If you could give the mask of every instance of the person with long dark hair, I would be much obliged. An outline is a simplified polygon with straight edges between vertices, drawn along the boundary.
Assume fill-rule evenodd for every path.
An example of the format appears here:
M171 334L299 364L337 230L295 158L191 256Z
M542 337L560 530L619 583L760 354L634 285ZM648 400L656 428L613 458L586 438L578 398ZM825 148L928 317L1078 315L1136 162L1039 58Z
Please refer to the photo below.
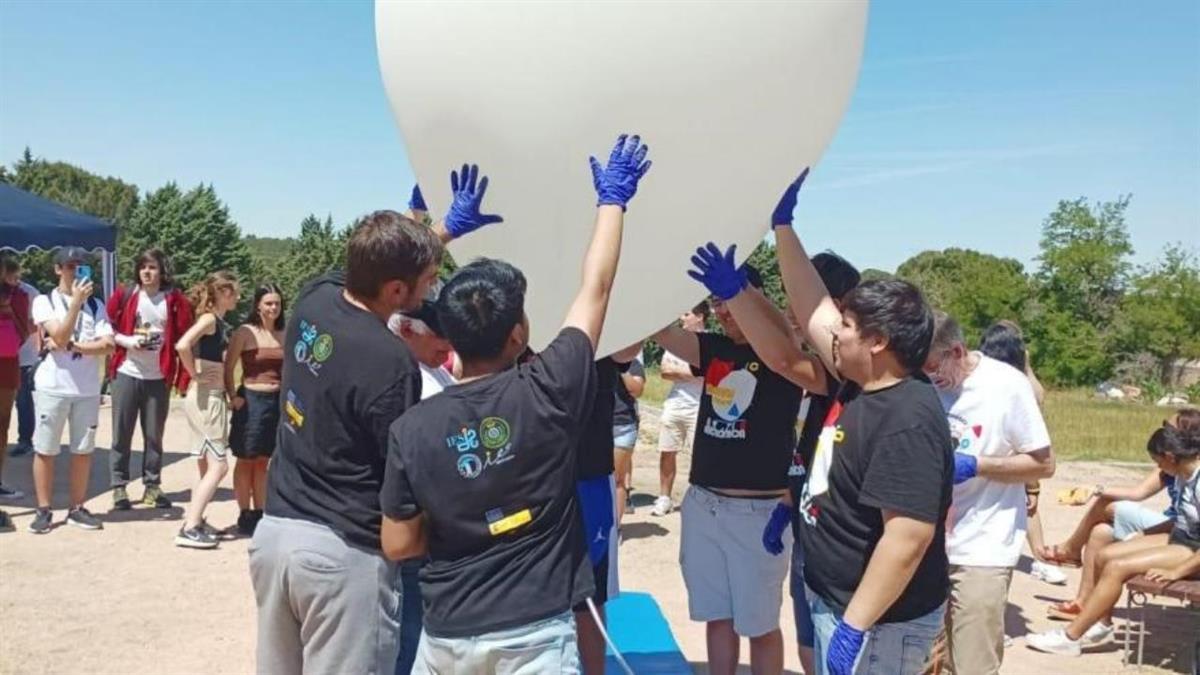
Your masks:
M188 295L197 317L193 325L174 345L192 381L184 400L185 414L195 437L194 454L201 463L201 474L192 490L183 525L175 539L176 545L191 548L215 548L218 543L214 531L205 524L203 514L228 470L228 392L225 387L224 355L226 350L228 330L223 317L238 304L240 293L238 282L233 273L222 271L210 274L190 290Z
M171 388L186 393L190 375L181 365L174 344L192 325L192 309L183 292L174 286L166 255L156 247L142 253L135 262L135 280L128 286L118 286L108 300L106 309L114 328L115 352L109 364L109 376L111 381L113 442L110 457L110 481L114 511L133 508L126 487L130 480L131 445L135 426L140 418L144 445L142 468L144 492L141 502L145 506L166 509L172 505L161 489L163 441Z
M282 291L275 283L266 283L256 288L251 309L244 323L233 332L226 353L224 376L226 391L233 392L231 402L232 413L230 439L230 448L237 459L234 470L234 492L240 511L237 527L241 534L251 536L262 514L266 496L268 462L275 448L280 412L280 390L286 322L284 316L285 305ZM237 364L241 365L241 384L235 382Z

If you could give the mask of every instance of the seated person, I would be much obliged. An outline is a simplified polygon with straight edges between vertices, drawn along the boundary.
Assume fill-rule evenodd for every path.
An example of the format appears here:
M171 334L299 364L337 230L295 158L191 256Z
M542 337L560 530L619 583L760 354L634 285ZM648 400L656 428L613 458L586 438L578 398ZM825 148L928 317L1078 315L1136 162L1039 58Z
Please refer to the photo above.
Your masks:
M1026 636L1027 646L1038 651L1075 656L1080 655L1082 648L1096 643L1099 636L1111 632L1112 611L1119 599L1125 582L1131 578L1155 570L1155 578L1177 578L1196 573L1195 560L1200 544L1200 430L1181 430L1165 424L1151 435L1147 449L1159 469L1175 478L1177 490L1173 503L1175 516L1169 533L1155 533L1110 545L1097 555L1098 574L1095 588L1085 600L1080 612L1065 629L1057 629Z

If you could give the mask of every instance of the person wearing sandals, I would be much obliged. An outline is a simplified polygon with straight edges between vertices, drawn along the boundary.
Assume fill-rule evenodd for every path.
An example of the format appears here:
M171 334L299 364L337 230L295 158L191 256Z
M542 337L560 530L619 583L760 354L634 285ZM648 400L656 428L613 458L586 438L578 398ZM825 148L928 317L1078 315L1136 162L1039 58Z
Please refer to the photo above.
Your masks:
M1076 617L1066 627L1028 635L1025 644L1033 650L1062 655L1079 656L1083 648L1097 644L1110 634L1113 609L1121 596L1126 581L1140 574L1159 580L1170 581L1195 576L1200 569L1200 484L1200 430L1164 425L1152 434L1147 444L1147 451L1160 470L1174 477L1178 488L1173 500L1174 515L1168 532L1155 533L1110 545L1097 555L1097 582Z
M208 460L202 467L200 476L193 488L182 527L175 538L176 545L190 548L209 549L217 547L216 532L204 522L203 515L219 484L228 471L228 392L225 386L224 357L227 345L227 326L222 317L238 304L240 292L236 277L231 272L219 271L209 275L188 292L196 317L195 323L174 346L191 380L184 403L185 414L197 442L193 451L198 460Z
M1174 476L1156 468L1138 485L1131 487L1113 487L1095 486L1088 509L1070 537L1063 543L1047 547L1042 552L1043 558L1052 564L1082 568L1081 580L1073 599L1051 604L1046 608L1049 618L1070 621L1077 617L1094 588L1099 575L1098 559L1101 553L1115 543L1128 541L1143 535L1167 533L1176 514L1174 505L1178 496L1178 484ZM1184 407L1163 423L1183 431L1200 431L1200 410ZM1138 503L1166 488L1172 504L1164 511L1155 511ZM1090 640L1098 639L1105 627L1111 633L1111 622L1103 621L1092 628Z
M255 292L251 309L245 322L230 337L224 369L226 391L235 392L231 401L232 414L229 446L237 460L234 471L234 492L240 511L237 526L239 534L251 537L258 521L262 518L266 495L268 463L275 447L280 415L280 386L283 363L283 347L285 326L283 294L274 282L260 285ZM235 385L236 369L241 364L242 384Z

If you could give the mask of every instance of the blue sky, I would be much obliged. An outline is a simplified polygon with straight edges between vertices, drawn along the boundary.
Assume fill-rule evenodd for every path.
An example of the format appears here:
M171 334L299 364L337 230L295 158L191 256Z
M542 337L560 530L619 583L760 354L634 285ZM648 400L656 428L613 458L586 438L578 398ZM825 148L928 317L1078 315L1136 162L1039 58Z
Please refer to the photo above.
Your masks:
M863 70L851 107L833 144L802 194L797 223L811 248L834 248L861 266L889 269L925 249L962 246L1032 262L1043 219L1059 199L1085 196L1094 200L1134 194L1128 217L1138 262L1150 262L1169 241L1200 242L1200 3L1184 0L1144 2L1045 2L1023 1L901 2L885 0L872 5ZM185 186L211 181L244 231L261 235L290 236L307 213L330 214L341 224L370 209L403 203L414 178L379 79L371 2L33 2L6 0L0 4L0 162L12 164L27 144L37 156L66 161L152 189L172 179ZM414 29L414 38L429 40L431 56L452 44Z

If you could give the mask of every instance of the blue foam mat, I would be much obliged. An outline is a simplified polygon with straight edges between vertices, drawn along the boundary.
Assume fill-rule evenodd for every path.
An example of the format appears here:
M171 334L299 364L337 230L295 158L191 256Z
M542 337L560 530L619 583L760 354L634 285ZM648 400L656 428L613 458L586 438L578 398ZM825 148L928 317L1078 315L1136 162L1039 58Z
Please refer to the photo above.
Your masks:
M692 674L692 669L678 647L666 618L651 594L637 592L622 592L616 599L606 603L606 623L610 636L636 675L662 675ZM621 674L623 670L610 649L607 656L606 673Z

